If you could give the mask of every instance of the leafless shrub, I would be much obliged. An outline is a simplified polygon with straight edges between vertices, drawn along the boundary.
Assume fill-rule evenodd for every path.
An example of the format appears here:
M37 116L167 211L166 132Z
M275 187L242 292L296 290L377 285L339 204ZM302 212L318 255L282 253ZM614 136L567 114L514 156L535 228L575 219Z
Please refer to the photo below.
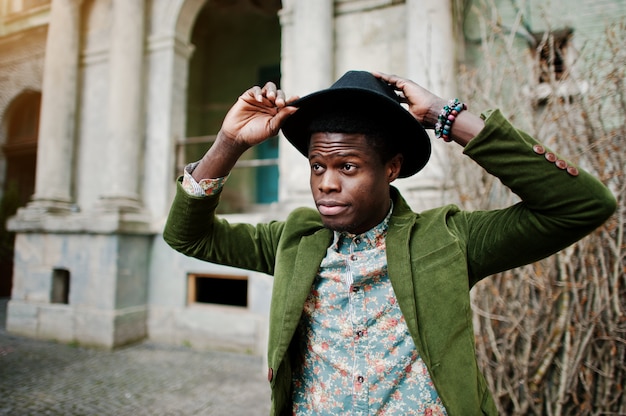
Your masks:
M543 261L497 275L480 283L472 292L478 357L501 414L512 415L626 415L626 261L625 257L626 185L624 170L626 163L626 24L621 22L608 26L603 37L579 46L565 71L554 66L555 54L560 53L555 34L548 31L534 42L526 36L527 54L511 46L520 39L521 26L504 31L497 16L484 18L480 45L483 60L480 68L464 68L460 94L476 108L501 108L511 121L554 149L567 159L585 168L601 179L614 193L618 200L618 211L606 224L578 243ZM453 175L459 199L467 209L487 209L509 204L514 197L503 189L499 182L487 176L466 176L473 170L461 167Z

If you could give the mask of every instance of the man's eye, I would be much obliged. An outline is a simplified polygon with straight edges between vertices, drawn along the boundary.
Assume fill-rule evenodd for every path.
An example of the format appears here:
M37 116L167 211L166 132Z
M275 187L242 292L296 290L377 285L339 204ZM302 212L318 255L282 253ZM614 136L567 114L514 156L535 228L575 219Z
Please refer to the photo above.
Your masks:
M344 170L349 171L353 170L355 167L356 166L350 163L346 163L345 165L344 163Z
M320 164L316 163L312 163L314 164L311 164L311 169L314 171L320 170L322 168Z

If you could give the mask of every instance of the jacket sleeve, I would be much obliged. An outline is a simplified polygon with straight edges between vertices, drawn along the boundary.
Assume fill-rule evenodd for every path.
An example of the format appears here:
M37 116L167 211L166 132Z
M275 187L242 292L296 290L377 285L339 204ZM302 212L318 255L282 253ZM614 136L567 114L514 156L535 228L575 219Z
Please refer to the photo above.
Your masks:
M488 275L530 263L546 257L570 245L591 232L602 224L616 211L616 200L609 190L598 180L587 172L565 161L524 132L514 127L496 110L486 114L486 124L482 132L468 144L464 152L491 174L499 178L502 183L520 197L521 202L501 210L467 213L465 219L466 239L471 284Z
M275 221L264 224L231 224L227 221L216 216L215 211L219 202L219 194L206 197L191 196L183 190L180 179L177 182L177 189L163 233L164 241L174 249L188 256L213 263L266 273L272 275L274 272L277 247L283 227L283 223Z

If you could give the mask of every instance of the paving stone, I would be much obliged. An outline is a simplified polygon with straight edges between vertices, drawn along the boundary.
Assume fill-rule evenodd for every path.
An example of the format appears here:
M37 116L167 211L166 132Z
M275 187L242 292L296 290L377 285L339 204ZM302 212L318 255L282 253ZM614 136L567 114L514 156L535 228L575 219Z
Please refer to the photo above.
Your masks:
M110 351L91 349L15 336L5 332L6 299L0 301L0 415L64 415L168 416L205 415L252 416L269 414L270 392L261 357L218 351L201 351L146 342Z

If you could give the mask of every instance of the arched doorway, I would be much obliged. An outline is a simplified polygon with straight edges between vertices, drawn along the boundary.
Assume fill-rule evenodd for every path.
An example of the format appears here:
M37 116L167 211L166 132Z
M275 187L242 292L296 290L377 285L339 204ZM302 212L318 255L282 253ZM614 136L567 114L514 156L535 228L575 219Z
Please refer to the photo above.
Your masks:
M280 84L281 27L278 15L281 4L280 0L260 2L253 0L227 1L208 1L199 12L192 30L190 42L194 45L194 51L189 63L187 98L186 134L187 140L184 151L184 160L189 161L199 160L210 145L220 127L225 114L242 92L253 85L262 85L269 80ZM229 184L222 195L220 208L222 212L249 212L278 199L278 139L274 138L248 151L230 175Z
M6 129L6 140L2 148L3 153L6 163L6 168L0 204L0 297L10 297L12 283L14 235L6 229L6 220L16 212L17 208L25 206L34 192L40 107L41 101L41 93L33 91L27 91L16 97L9 107L4 118L4 125Z

